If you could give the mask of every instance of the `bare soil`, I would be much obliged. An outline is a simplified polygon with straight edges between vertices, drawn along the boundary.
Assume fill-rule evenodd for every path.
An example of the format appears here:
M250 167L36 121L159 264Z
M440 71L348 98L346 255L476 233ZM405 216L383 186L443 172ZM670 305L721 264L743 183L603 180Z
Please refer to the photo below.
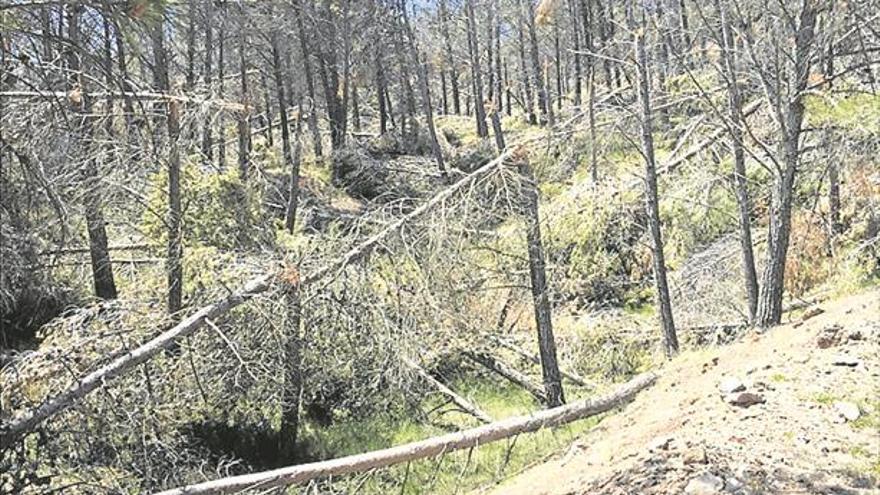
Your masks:
M880 288L864 293L812 306L791 322L762 333L752 331L733 344L685 352L662 367L660 380L621 412L607 418L563 453L483 492L501 495L537 494L808 493L849 494L880 493L880 348ZM746 392L758 395L763 402L745 408L730 404L720 388L731 379L742 382ZM840 411L848 407L858 406L860 418L845 420Z

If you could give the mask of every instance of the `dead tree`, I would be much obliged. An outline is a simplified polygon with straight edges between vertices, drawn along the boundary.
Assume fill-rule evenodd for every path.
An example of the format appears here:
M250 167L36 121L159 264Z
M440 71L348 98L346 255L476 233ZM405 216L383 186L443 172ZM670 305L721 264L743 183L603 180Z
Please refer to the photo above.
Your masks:
M235 493L258 486L263 489L302 483L319 478L366 471L403 463L482 445L516 435L561 425L609 411L633 399L637 393L653 384L657 377L652 374L643 374L634 378L610 394L594 399L589 399L523 416L510 418L467 430L371 452L325 461L296 465L274 470L224 478L165 491L156 495L186 495L228 493Z
M181 310L182 304L183 271L182 260L183 251L181 221L180 159L178 145L180 131L179 120L179 103L173 100L169 100L163 103L165 112L168 140L167 174L168 178L168 209L167 224L169 229L166 266L168 291L167 298L167 308L170 315L175 316ZM170 93L168 54L165 47L164 14L156 24L151 33L154 60L153 69L158 91L162 93Z
M321 157L323 154L322 143L317 120L316 97L313 70L311 60L311 54L304 25L302 18L303 14L301 4L297 1L294 9L294 13L298 31L302 56L302 61L303 71L305 78L307 92L310 104L308 121L313 143L313 151L316 157Z
M472 78L472 90L474 97L474 106L476 122L477 135L482 138L488 137L488 128L486 122L486 111L484 106L483 91L482 71L480 62L477 29L475 18L475 13L474 0L465 0L465 6L467 21L467 36Z
M515 165L522 178L523 184L522 199L526 225L526 233L529 264L531 290L533 298L538 345L541 358L543 380L547 406L555 407L565 402L556 353L556 346L553 332L551 311L547 286L543 245L541 237L537 186L524 151L521 149L516 151Z
M78 50L80 43L80 18L83 8L80 4L66 6L68 25L68 39L70 44L78 49L68 49L66 60L69 72L68 83L71 92L79 91L79 98L69 98L73 110L78 117L79 124L75 130L81 148L86 156L85 167L82 172L83 182L86 189L85 200L85 213L89 244L89 250L95 293L97 297L104 299L116 299L117 293L108 246L106 227L102 209L101 189L96 158L90 155L94 150L90 144L94 131L94 119L91 115L91 97L85 89L86 79L82 77L83 71Z
M766 48L771 51L782 66L772 70L763 60L750 33L746 31L746 44L752 64L752 70L757 73L777 124L781 132L778 153L781 159L774 161L772 169L774 176L771 200L767 260L761 281L761 288L757 310L757 324L764 327L779 324L781 320L785 273L791 227L791 218L795 179L800 162L802 129L805 112L804 99L815 51L815 30L818 8L816 0L801 1L797 18L788 17L791 13L787 11L773 14L785 17L786 22L781 22L771 29L771 36L767 37L772 46ZM787 52L784 56L778 52L784 49L783 41L794 40L793 52Z
M678 353L679 347L674 323L668 286L660 222L656 164L654 149L649 69L645 38L648 30L647 13L633 2L628 10L628 22L630 30L634 33L634 44L638 77L640 111L639 116L641 131L641 144L645 165L646 207L648 214L648 220L652 241L654 277L665 347L667 357ZM638 25L636 21L636 8L640 11Z
M446 0L439 0L440 29L444 41L445 53L445 61L449 69L453 108L456 115L461 114L460 94L459 85L459 76L457 66L455 62L453 49L448 25L449 21L449 15Z
M299 430L301 398L304 386L304 379L302 366L303 344L301 325L301 307L299 285L299 274L295 267L287 267L282 275L285 285L284 294L286 310L284 345L284 356L283 385L281 405L281 421L279 435L279 452L288 459L293 459Z
M526 11L526 22L529 34L529 42L530 54L533 78L538 98L538 107L541 114L541 124L552 123L550 115L551 109L549 105L547 90L541 66L534 7L531 0L525 0L527 8Z
M403 363L410 368L423 380L448 398L463 411L475 418L484 423L491 423L491 417L463 397L456 393L451 389L435 378L415 362L406 358L402 358Z
M439 143L434 120L430 91L427 64L427 60L420 60L420 52L412 28L410 24L405 1L401 0L399 7L403 22L403 26L406 32L409 43L412 62L417 70L422 99L422 104L424 115L428 129L432 153L442 176L448 180L448 175L444 161L442 150Z
M214 1L203 2L205 10L205 27L204 50L205 54L204 67L204 84L209 93L210 98L213 91L213 53L214 49L213 38L214 31L213 26ZM202 142L202 153L207 164L213 162L213 124L212 119L207 118L204 123L203 127ZM220 37L225 36L221 30ZM224 140L222 134L220 140Z
M525 19L526 15L524 0L518 0L518 50L520 66L520 72L522 79L522 86L523 88L521 97L523 101L524 110L528 116L529 123L533 125L537 125L537 118L534 109L534 104L528 67L525 52L525 37L526 23Z
M743 137L745 124L742 105L742 99L737 79L737 69L736 48L728 17L727 6L716 0L715 5L719 11L722 31L722 50L724 74L727 80L729 130L734 161L734 180L739 216L742 261L748 305L749 322L755 322L758 297L758 286L752 242L750 219L751 209L747 183Z

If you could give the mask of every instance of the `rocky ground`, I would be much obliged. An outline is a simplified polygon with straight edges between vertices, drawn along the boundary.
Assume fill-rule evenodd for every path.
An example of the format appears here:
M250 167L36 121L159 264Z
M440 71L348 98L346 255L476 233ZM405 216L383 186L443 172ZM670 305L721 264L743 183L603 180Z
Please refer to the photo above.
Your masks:
M815 305L786 324L763 333L751 332L734 344L686 352L664 367L660 381L617 415L609 417L557 458L536 466L489 491L495 494L715 494L807 493L838 494L880 493L880 289Z

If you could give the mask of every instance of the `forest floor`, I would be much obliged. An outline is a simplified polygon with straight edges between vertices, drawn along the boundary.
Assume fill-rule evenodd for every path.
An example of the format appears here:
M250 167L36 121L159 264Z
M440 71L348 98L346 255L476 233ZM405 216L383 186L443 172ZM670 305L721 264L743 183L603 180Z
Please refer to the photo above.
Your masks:
M500 495L575 494L619 494L800 493L845 494L880 493L880 288L856 295L816 304L783 325L762 333L752 331L733 344L684 352L659 370L661 379L618 414L609 416L558 456L529 469L499 485L481 492ZM730 403L737 398L743 405Z

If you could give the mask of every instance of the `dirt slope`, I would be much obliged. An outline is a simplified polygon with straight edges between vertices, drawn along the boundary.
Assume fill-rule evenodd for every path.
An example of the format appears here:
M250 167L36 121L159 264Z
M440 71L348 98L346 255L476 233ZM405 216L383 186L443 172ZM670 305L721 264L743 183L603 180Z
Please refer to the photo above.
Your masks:
M714 493L880 493L876 477L880 476L880 399L880 288L869 292L818 305L825 313L772 329L764 334L751 333L735 344L685 353L664 367L660 381L619 414L608 418L557 458L532 468L487 492L501 495L573 494ZM765 402L747 407L731 405L721 391L722 385L733 386L736 379ZM848 407L840 401L860 408L860 418L846 421L840 413Z

